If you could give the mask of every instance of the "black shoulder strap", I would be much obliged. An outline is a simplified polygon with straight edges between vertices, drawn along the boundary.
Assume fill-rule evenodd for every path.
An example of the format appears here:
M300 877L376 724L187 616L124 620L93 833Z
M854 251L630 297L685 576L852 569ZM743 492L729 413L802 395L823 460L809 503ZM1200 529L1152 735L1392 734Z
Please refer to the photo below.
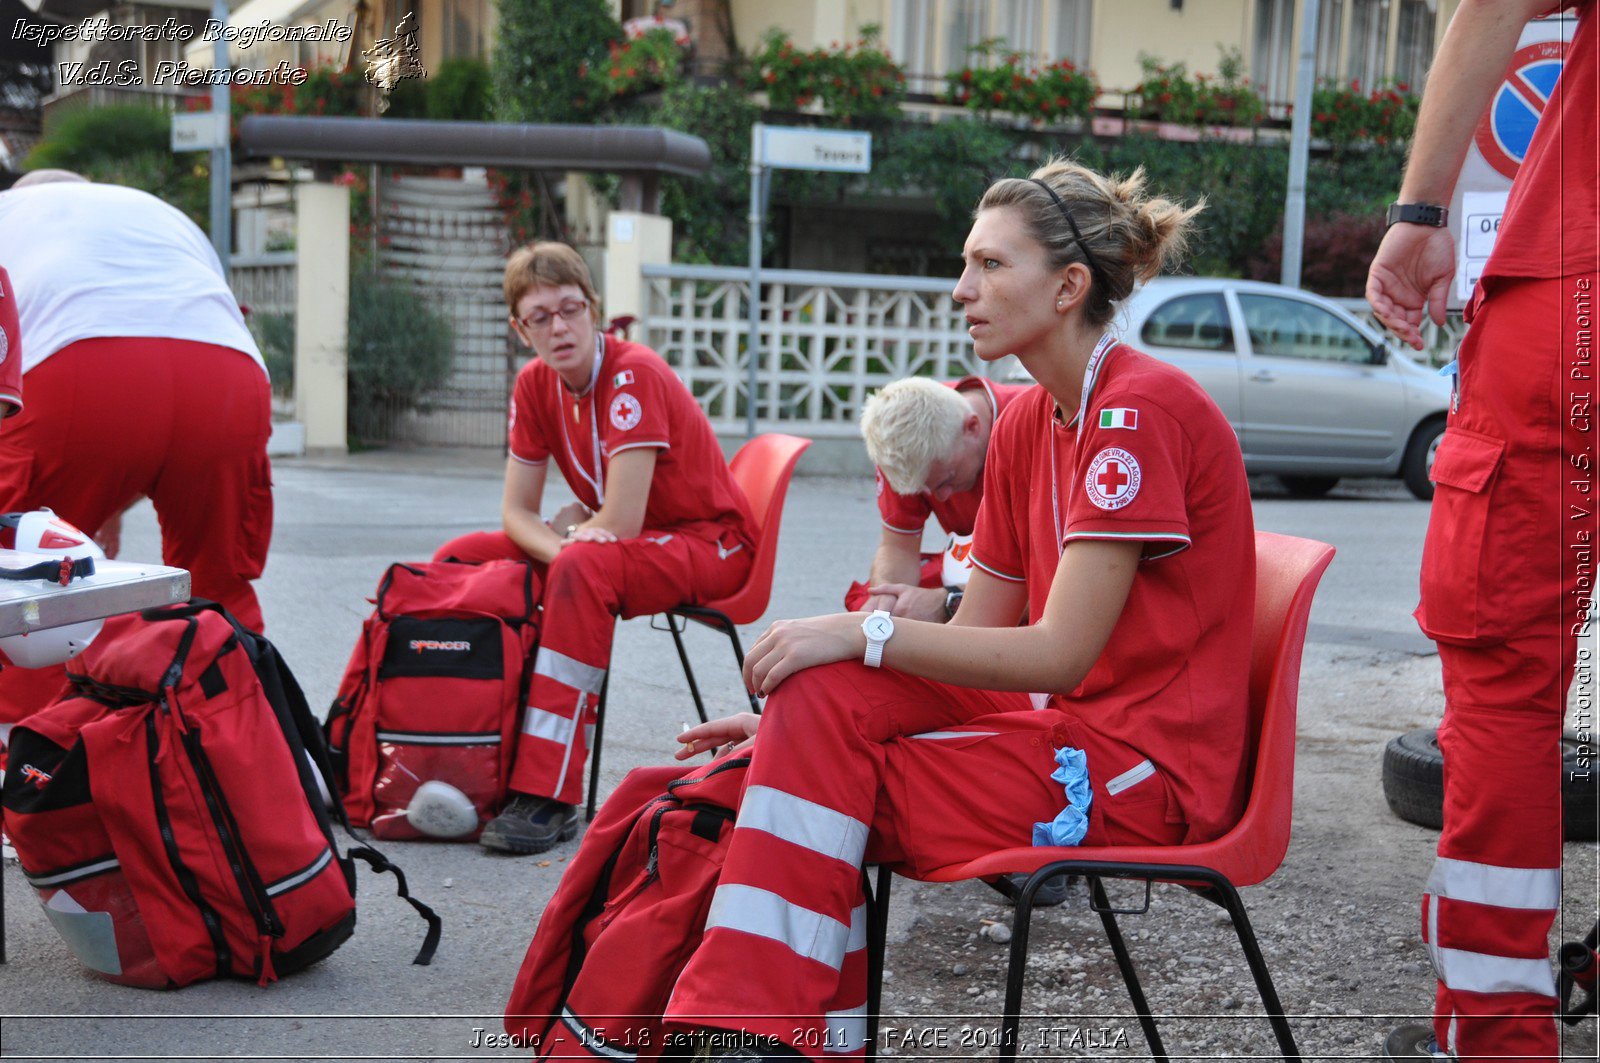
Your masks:
M59 560L42 562L15 569L0 568L0 580L21 581L49 581L66 587L72 579L93 575L96 570L94 557L75 559L64 557Z

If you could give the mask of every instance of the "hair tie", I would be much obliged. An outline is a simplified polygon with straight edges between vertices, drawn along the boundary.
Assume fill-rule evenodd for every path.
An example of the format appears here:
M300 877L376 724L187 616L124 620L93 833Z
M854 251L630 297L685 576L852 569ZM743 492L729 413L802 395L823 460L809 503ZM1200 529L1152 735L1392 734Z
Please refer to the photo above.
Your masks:
M1059 209L1071 229L1074 238L1085 257L1087 266L1093 274L1098 275L1103 282L1109 286L1107 275L1102 271L1082 236L1073 216L1056 191L1044 181L1037 178L1028 178L1034 183L1044 189Z

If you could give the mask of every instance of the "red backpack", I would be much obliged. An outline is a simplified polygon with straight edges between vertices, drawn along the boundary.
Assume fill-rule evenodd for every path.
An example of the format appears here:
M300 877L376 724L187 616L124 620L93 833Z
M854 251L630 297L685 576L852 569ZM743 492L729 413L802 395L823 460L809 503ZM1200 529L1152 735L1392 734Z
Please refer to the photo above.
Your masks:
M537 636L533 565L522 561L498 560L476 564L453 561L392 565L383 576L325 725L338 785L350 820L381 838L413 839L427 837L405 815L418 788L429 780L445 784L462 793L477 811L478 826L458 837L473 840L503 804Z
M517 1045L537 1046L539 1058L658 1058L664 1049L662 1017L675 982L700 941L744 786L749 756L716 760L685 774L681 766L636 769L627 776L597 814L542 916L520 969L506 1011L505 1028Z
M429 921L428 935L414 963L428 964L439 939L440 919L410 896L402 873L374 850L357 847L340 856L318 779L332 770L315 720L291 674L267 639L242 627L216 603L198 602L109 621L97 641L67 667L72 689L13 729L3 795L4 821L27 879L37 892L48 918L83 963L110 981L160 989L228 975L267 982L326 957L351 935L355 922L353 857L397 875L400 893Z

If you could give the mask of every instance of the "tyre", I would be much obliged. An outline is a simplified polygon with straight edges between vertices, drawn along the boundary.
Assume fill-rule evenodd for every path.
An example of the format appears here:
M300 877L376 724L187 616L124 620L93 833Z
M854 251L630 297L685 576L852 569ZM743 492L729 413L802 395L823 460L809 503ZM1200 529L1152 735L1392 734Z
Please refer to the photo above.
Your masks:
M1430 478L1434 457L1446 424L1442 417L1422 423L1413 434L1402 461L1401 476L1406 486L1417 499L1430 502L1434 495L1434 485Z
M1385 798L1392 811L1403 820L1436 830L1442 827L1443 785L1443 757L1437 742L1437 731L1423 728L1400 735L1390 741L1384 751L1382 781ZM1600 826L1597 822L1596 751L1592 745L1585 749L1579 743L1563 738L1563 806L1564 836L1567 841L1600 841Z
M1278 478L1291 496L1302 498L1318 498L1327 495L1339 481L1338 477L1327 476L1283 475Z

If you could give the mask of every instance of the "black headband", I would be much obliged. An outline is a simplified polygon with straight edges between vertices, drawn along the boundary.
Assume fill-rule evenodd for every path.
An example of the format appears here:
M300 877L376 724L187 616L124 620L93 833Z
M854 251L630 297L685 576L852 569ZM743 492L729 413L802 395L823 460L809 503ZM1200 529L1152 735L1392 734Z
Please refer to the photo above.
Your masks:
M1087 267L1105 283L1109 284L1105 274L1100 268L1088 246L1083 238L1072 214L1057 193L1045 181L1035 178L1029 178L1047 192L1066 220L1078 245L1085 257Z

